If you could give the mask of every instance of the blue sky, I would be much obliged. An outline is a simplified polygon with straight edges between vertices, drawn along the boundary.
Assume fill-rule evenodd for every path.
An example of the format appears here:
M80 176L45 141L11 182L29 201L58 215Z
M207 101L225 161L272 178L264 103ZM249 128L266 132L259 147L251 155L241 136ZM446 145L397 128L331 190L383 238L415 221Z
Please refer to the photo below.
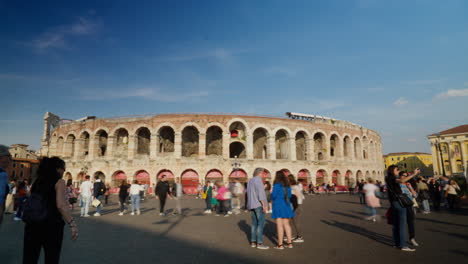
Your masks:
M288 111L322 115L353 122L378 131L383 138L384 153L404 151L430 151L426 135L468 122L468 1L460 0L437 1L425 0L389 1L379 0L265 1L119 1L111 0L85 1L0 1L0 102L7 113L0 118L0 142L4 144L25 143L39 149L44 113L50 111L64 118L76 119L88 115L104 117L177 112L218 112L258 114L282 116Z

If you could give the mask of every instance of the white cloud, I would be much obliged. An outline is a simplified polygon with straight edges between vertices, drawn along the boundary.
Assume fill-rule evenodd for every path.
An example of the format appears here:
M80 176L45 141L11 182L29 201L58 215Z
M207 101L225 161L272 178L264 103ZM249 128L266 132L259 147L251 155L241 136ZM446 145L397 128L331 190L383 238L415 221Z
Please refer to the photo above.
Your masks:
M449 89L449 90L443 93L441 93L435 96L435 99L443 99L453 97L461 97L468 96L468 89Z
M44 51L48 49L55 48L62 48L60 49L68 48L69 38L75 36L79 36L90 35L96 32L98 28L98 23L94 22L88 18L80 17L73 23L68 25L64 25L56 27L45 32L41 34L35 39L32 41L32 45L40 51Z
M400 106L405 105L409 103L404 97L401 97L397 99L393 104L397 106Z
M141 87L143 88L125 89L110 89L100 90L98 96L95 89L83 90L81 92L81 99L86 100L110 100L117 99L138 98L156 101L165 102L177 102L188 101L199 98L205 97L210 95L210 92L205 90L193 91L189 91L185 93L172 93L162 89L158 87Z

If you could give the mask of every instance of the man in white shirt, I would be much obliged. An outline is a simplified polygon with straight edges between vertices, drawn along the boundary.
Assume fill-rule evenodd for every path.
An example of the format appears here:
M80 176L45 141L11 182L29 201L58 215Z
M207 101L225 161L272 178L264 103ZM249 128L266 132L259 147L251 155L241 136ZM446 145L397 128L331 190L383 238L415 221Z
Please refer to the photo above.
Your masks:
M92 194L93 188L93 183L91 183L89 174L85 177L85 181L81 184L80 188L81 204L82 204L80 217L89 217L88 210L89 212L89 207L91 203Z
M174 215L177 212L180 216L182 213L181 205L181 201L183 194L183 187L181 183L180 182L180 178L176 178L173 189L172 194L176 202L176 207L174 211Z

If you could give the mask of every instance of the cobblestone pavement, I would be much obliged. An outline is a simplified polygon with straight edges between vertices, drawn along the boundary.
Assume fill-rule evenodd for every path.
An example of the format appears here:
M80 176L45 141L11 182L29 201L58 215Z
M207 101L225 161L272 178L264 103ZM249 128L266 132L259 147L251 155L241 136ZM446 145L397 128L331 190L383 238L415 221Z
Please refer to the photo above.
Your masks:
M153 198L142 203L142 216L118 216L116 200L111 198L111 204L104 209L104 215L100 217L76 218L81 232L78 241L72 242L66 229L62 254L62 263L139 263L297 263L426 263L464 263L468 256L468 211L466 207L454 213L443 211L427 215L417 214L416 237L420 245L415 252L402 252L391 247L391 228L385 221L371 222L363 220L364 210L357 196L339 194L335 195L307 196L304 206L304 233L305 243L295 244L293 249L277 250L271 248L265 251L250 248L248 240L250 229L250 214L244 213L224 218L203 214L203 201L190 197L183 200L184 213L180 216L158 216L157 201ZM13 222L11 214L5 218L0 230L0 264L21 263L23 228L22 222ZM275 244L275 223L268 215L265 231L265 244L271 247ZM175 201L168 200L167 210L171 212ZM378 213L384 214L386 208L381 208Z

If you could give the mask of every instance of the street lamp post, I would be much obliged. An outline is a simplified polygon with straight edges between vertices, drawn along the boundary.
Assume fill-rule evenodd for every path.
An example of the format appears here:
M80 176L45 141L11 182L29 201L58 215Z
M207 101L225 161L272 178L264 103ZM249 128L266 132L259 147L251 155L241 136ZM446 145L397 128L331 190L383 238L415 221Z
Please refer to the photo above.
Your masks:
M234 176L236 179L238 175L238 171L241 165L241 164L239 161L238 163L237 156L234 156L234 162L231 164L235 173Z

